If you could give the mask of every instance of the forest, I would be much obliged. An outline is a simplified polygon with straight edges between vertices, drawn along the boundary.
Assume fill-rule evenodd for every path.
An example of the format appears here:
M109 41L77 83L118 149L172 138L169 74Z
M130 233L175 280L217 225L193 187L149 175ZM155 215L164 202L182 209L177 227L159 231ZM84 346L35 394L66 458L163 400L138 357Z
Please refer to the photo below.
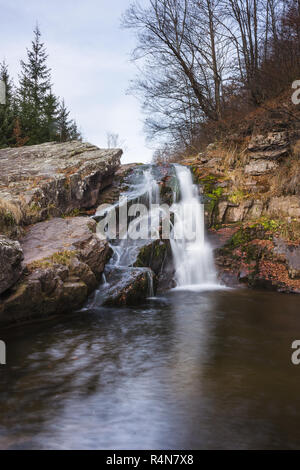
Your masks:
M30 49L27 49L27 59L20 62L21 70L17 86L11 79L8 66L5 60L0 64L0 80L4 82L6 93L5 105L0 105L0 148L13 147L20 147L26 145L33 145L52 141L65 142L71 140L81 140L81 135L74 120L70 118L70 113L65 103L64 99L60 99L54 94L51 79L51 71L47 65L47 52L44 44L41 39L40 29L37 25L34 30L34 37Z
M143 7L137 2L132 4L123 16L123 26L134 31L137 37L137 45L132 55L139 67L139 75L131 85L131 91L141 98L146 116L145 129L149 138L159 141L156 160L165 160L196 152L209 143L229 133L234 133L240 121L249 113L270 100L278 97L300 77L300 0L150 0L148 7Z

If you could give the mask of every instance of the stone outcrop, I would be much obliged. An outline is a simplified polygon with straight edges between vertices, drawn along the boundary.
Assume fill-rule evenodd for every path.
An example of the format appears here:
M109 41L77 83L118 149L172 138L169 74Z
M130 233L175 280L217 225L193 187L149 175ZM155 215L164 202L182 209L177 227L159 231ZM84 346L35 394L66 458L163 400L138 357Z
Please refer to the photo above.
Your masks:
M259 224L243 228L234 233L225 246L217 250L216 257L216 261L223 279L224 279L224 273L229 272L234 275L240 282L246 284L250 287L262 288L277 291L284 293L300 293L300 252L299 245L292 245L283 240L276 237L272 236L271 232Z
M278 197L271 198L267 206L265 211L267 215L274 218L278 217L289 218L295 218L300 220L300 196L282 196Z
M107 290L102 293L105 298L103 305L108 306L122 307L127 306L136 305L144 301L148 296L152 294L151 290L154 275L151 269L144 268L122 269L113 268L113 269L107 271L106 278L109 286Z
M0 295L3 293L18 281L21 276L23 269L22 263L23 259L23 252L19 243L15 241L10 240L5 237L0 235Z
M289 154L289 150L290 144L288 134L287 132L271 132L266 135L253 135L248 146L250 163L245 167L245 173L249 175L257 176L275 171L279 166L280 161Z
M300 245L294 245L286 243L284 240L274 238L274 245L275 243L274 253L280 255L283 259L288 269L290 279L300 279Z
M11 237L20 237L20 226L28 225L45 220L49 217L65 215L81 209L88 209L97 205L100 192L111 184L115 173L119 167L122 150L116 149L103 150L88 143L74 141L66 143L47 143L35 146L0 150L0 231Z
M24 262L25 270L18 282L8 291L0 297L0 323L5 324L37 317L41 317L71 311L82 306L88 295L97 287L106 263L111 255L111 250L107 242L99 239L96 235L96 222L87 217L76 217L71 218L54 218L48 221L38 223L30 228L20 243L24 254Z
M117 171L115 172L113 180L111 185L103 190L100 195L98 203L101 204L113 204L117 202L119 198L121 193L126 190L127 186L126 182L126 178L130 175L132 171L138 164L127 164L121 165Z
M248 175L252 176L256 176L263 175L275 171L279 166L277 162L265 160L261 160L253 159L255 160L251 160L249 164L245 166L245 173Z

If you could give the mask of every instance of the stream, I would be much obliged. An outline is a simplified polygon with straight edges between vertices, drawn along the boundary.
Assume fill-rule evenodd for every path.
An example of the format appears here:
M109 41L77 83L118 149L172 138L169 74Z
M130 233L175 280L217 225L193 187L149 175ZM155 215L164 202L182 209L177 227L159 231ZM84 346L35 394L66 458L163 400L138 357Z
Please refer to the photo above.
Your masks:
M213 243L205 234L203 209L200 197L193 186L189 174L175 167L181 195L174 195L174 217L173 232L187 225L183 204L191 200L196 216L197 237L191 240L185 236L171 242L175 273L176 287L154 297L149 289L149 298L138 306L118 308L102 306L101 299L108 288L105 275L97 292L91 297L82 311L1 331L1 338L7 343L7 365L0 369L0 449L192 449L300 449L300 367L291 364L292 342L300 337L299 317L300 297L240 288L227 288L219 284L213 264ZM130 269L142 242L111 242L114 253L108 271L115 270L122 274L125 269ZM157 201L159 197L156 184L147 168L144 177L127 190L132 200Z

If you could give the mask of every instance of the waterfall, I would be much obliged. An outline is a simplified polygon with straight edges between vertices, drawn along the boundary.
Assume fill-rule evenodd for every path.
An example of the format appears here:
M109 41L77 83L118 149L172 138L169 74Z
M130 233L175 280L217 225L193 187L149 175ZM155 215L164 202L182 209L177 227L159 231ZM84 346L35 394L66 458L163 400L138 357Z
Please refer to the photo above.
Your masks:
M159 186L152 173L152 168L150 167L138 173L138 182L133 183L127 196L128 198L128 207L132 204L144 204L148 209L148 213L143 216L139 217L135 220L132 220L127 229L126 238L118 240L117 244L111 245L114 252L113 260L112 260L115 266L125 267L131 266L135 262L140 249L151 240L151 229L155 231L159 231L159 217L160 213L158 208L153 208L153 205L158 205L160 202L160 191ZM132 239L131 234L136 230L136 226L142 222L145 221L145 230L141 232L140 238L137 241Z
M153 230L159 234L160 210L154 205L159 205L160 199L160 188L152 172L152 167L145 167L138 167L126 181L128 186L125 192L120 195L119 201L112 205L108 212L114 211L118 214L117 219L119 223L119 227L116 238L110 231L106 231L106 238L113 252L113 255L106 267L102 277L102 282L98 289L91 298L89 304L89 308L94 308L100 305L110 296L126 285L126 282L134 281L136 272L143 272L147 275L148 298L154 298L154 274L150 268L146 267L133 267L136 261L141 249L151 241L151 234ZM148 210L141 215L131 214L131 210L135 206L142 205ZM107 209L100 206L95 216L97 219L102 217L107 213ZM120 211L126 208L126 225L124 225L124 220L120 221ZM132 236L137 229L140 236L136 239ZM142 229L138 230L141 224Z
M155 290L154 275L150 267L134 267L143 247L148 246L151 241L164 234L162 221L169 223L171 230L170 242L173 260L169 260L169 269L168 274L170 278L169 286L171 286L173 273L177 288L188 289L208 289L221 287L218 283L214 265L212 249L205 236L204 208L199 195L197 186L193 184L191 172L188 168L178 165L163 168L152 166L137 167L126 180L126 190L121 195L119 200L107 212L116 211L119 229L115 232L108 230L105 235L113 251L113 255L106 267L103 277L103 281L92 300L91 306L99 305L109 296L123 289L127 282L134 282L137 271L142 271L146 274L148 281L148 296L152 298ZM106 209L100 207L95 217L105 217ZM166 200L170 201L173 194L173 202L170 209ZM167 176L164 182L168 186L161 186L161 180Z
M189 169L175 164L176 175L180 189L180 200L171 207L174 214L174 226L171 238L171 247L173 255L175 270L175 279L178 288L216 288L218 284L213 258L213 251L205 236L204 205L200 199L197 186L193 184L192 175Z

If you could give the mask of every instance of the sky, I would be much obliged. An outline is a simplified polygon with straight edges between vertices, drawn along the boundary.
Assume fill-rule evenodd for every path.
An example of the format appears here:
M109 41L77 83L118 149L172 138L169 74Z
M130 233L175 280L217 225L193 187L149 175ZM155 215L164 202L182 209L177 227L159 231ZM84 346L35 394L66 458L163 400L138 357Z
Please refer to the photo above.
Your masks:
M85 140L102 148L107 146L107 132L118 133L125 149L121 163L138 162L150 162L153 152L143 134L143 116L139 101L128 93L130 82L137 74L137 67L130 59L130 54L135 45L135 38L133 33L120 27L121 15L130 4L131 0L8 0L0 0L0 61L5 59L9 66L11 76L16 80L20 71L20 59L26 59L26 47L30 48L34 27L38 23L49 55L48 64L52 70L53 91L59 96L64 98L71 115L77 122Z

